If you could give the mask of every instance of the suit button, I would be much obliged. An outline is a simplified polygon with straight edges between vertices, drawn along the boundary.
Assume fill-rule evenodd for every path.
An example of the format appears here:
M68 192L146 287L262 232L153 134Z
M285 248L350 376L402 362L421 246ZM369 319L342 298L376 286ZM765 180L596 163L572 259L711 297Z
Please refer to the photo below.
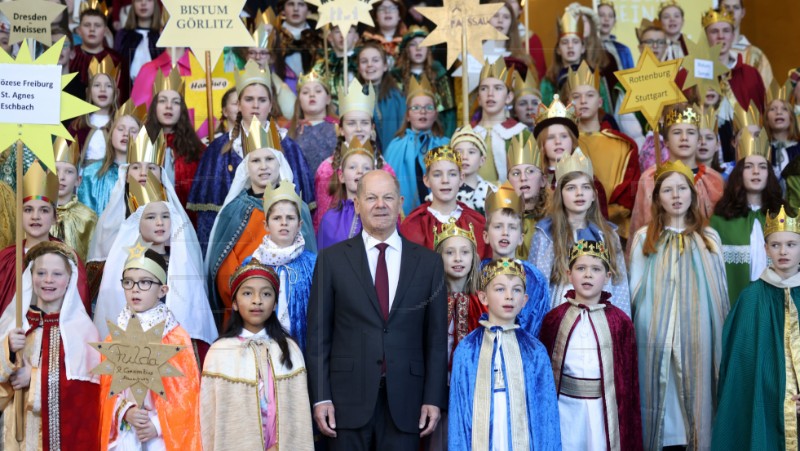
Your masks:
M386 335L387 334L389 333L388 329L384 328L386 329L383 329L383 331Z

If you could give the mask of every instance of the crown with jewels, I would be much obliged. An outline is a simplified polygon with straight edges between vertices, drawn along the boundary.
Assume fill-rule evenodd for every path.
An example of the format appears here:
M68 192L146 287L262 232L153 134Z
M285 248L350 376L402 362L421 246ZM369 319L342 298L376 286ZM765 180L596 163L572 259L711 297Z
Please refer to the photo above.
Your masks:
M485 201L484 211L487 217L493 212L500 209L508 209L512 210L517 214L522 214L523 210L523 202L521 198L507 181L498 187L497 191L493 192L490 189Z
M533 95L541 99L541 92L539 86L539 81L535 69L529 66L526 76L524 77L518 72L514 72L513 79L513 88L515 100L525 95Z
M57 137L53 144L53 148L56 162L63 162L71 164L77 168L80 157L80 147L77 140L69 141L62 137Z
M530 131L524 129L521 133L511 138L509 147L507 153L507 166L509 170L515 166L525 164L533 165L539 168L542 166L542 155L537 142Z
M358 139L355 135L348 144L344 150L341 159L341 166L343 166L348 157L355 154L359 154L364 155L368 157L373 161L375 160L375 154L371 144L369 140L363 143Z
M748 128L744 128L737 142L736 153L736 161L739 161L749 156L755 155L764 157L769 162L771 158L771 148L769 140L765 132L758 133L758 137L753 135Z
M763 123L761 113L751 99L748 109L746 110L740 106L738 102L735 104L733 117L734 129L738 131L753 125L761 128Z
M266 148L274 149L278 151L282 151L280 134L274 122L269 120L266 124L261 123L257 117L253 117L249 127L246 131L246 136L244 139L242 148L243 152L243 156L248 154L254 150Z
M319 83L329 92L329 81L328 77L322 74L314 69L313 69L308 72L300 76L297 83L297 91L299 92L305 84L311 82L315 82Z
M637 38L640 43L643 39L643 36L646 31L655 29L663 32L663 26L660 20L656 19L652 21L643 17L639 27L635 29Z
M249 60L245 65L244 71L234 71L234 76L237 95L240 95L243 90L248 86L252 84L261 84L268 88L272 86L271 75L270 70L262 70L255 61Z
M88 68L90 80L99 74L106 74L112 81L116 82L120 74L120 67L113 62L110 55L106 55L103 59L98 61L97 57L92 57Z
M669 173L674 172L680 173L686 177L692 186L694 186L694 173L684 164L679 160L674 161L668 161L660 164L657 168L654 176L656 181L660 180Z
M344 89L339 89L339 118L343 117L348 113L354 111L359 111L367 113L371 118L374 113L374 106L376 102L376 95L374 86L370 83L367 88L367 95L363 91L364 87L355 77L350 83L346 95Z
M440 230L438 230L436 225L433 226L433 234L434 238L433 243L433 249L435 249L448 238L459 236L469 240L477 247L473 224L469 223L469 231L456 226L456 219L451 217L448 223L442 224Z
M141 128L136 136L129 136L127 147L126 163L151 163L160 166L164 165L166 150L166 141L162 130L157 137L155 141L152 142L145 126Z
M145 104L135 106L132 99L128 99L122 106L118 108L114 115L114 121L118 120L124 116L130 116L136 119L139 123L143 122L147 114L147 108Z
M691 106L688 106L681 110L676 108L669 111L666 113L664 128L665 130L674 125L679 124L687 124L694 125L699 127L700 119L700 115L695 107Z
M718 129L718 124L717 109L713 107L709 106L704 106L694 105L694 108L700 112L699 129L704 129L711 130L717 133Z
M541 103L539 107L536 117L536 125L534 129L534 135L538 137L539 133L546 127L555 123L560 123L571 129L576 136L578 135L577 123L577 119L574 106L570 102L567 106L562 103L558 94L554 94L552 104L548 107Z
M734 17L728 12L726 8L720 8L720 10L716 10L711 8L705 12L702 17L701 22L703 29L707 28L707 27L716 23L723 22L728 23L732 26L735 26Z
M162 91L171 90L183 94L184 84L184 80L179 71L178 67L174 66L166 76L163 74L162 70L157 70L153 86L153 93L155 94Z
M589 176L591 180L593 177L593 168L591 160L583 154L580 148L576 148L571 155L566 155L557 162L555 172L556 181L560 180L563 176L572 172L580 172Z
M522 281L524 286L526 283L526 276L524 267L516 259L510 258L502 258L489 262L483 269L481 275L481 290L484 290L493 279L500 275L507 275L519 277Z
M786 80L783 86L780 86L774 77L767 92L767 106L775 100L781 100L787 103L792 103L792 96L794 87L790 78Z
M57 174L42 167L41 163L36 158L24 174L22 187L23 197L23 202L35 199L46 201L54 205L58 203L59 180Z
M610 266L610 259L609 250L602 241L580 240L576 243L574 243L571 249L569 263L570 265L579 257L587 255L599 258L605 262L606 264Z
M162 201L166 203L167 199L166 194L162 184L152 171L147 171L147 180L144 187L135 179L129 175L127 180L128 182L128 190L127 199L130 212L135 212L139 207L144 206L152 202Z
M571 92L579 86L590 86L599 92L599 84L600 78L598 70L592 71L587 63L584 59L576 72L569 66L567 78L567 84L569 92Z
M407 89L406 102L409 103L414 97L421 96L427 96L435 100L434 90L427 76L422 72L419 82L415 76L411 76L409 82Z
M479 79L481 82L488 78L494 78L503 81L506 86L510 87L514 70L513 66L507 66L505 62L504 58L498 58L494 63L490 63L488 59L484 61L480 74Z
M584 29L583 20L580 14L573 13L567 9L557 22L557 26L559 39L565 35L574 34L578 36L583 41Z
M236 269L229 279L229 287L234 295L238 290L239 285L249 278L256 277L266 278L272 284L276 291L279 291L280 282L280 278L273 268L262 263L254 257L247 257L241 266Z
M98 0L86 0L80 4L79 13L81 14L88 10L94 10L98 11L107 17L109 12L107 7L105 3Z
M280 201L288 201L294 203L297 207L299 212L302 208L303 202L296 192L296 188L293 182L286 180L281 180L277 188L273 188L270 183L266 188L263 197L263 207L265 214L276 203Z
M453 163L461 170L462 164L462 159L460 153L456 151L449 145L444 145L430 150L425 154L424 161L426 169L430 169L432 164L437 161L449 161Z
M769 211L767 212L764 231L764 236L766 237L773 233L783 231L796 233L800 234L800 221L798 221L798 216L792 217L787 215L783 205L782 205L776 216L772 217Z
M661 2L659 5L657 16L660 18L661 15L664 10L669 7L674 7L678 8L683 14L683 9L680 5L677 0L668 0Z

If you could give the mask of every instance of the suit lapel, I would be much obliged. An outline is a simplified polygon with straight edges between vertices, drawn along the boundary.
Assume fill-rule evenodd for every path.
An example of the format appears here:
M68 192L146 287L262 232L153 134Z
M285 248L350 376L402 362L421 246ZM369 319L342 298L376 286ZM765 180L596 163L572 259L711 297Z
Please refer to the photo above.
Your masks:
M417 244L411 242L402 238L402 248L400 272L398 283L394 298L390 309L389 318L390 319L401 303L408 288L413 282L416 269L418 266L419 255L416 251Z
M377 297L376 291L369 266L364 243L360 233L348 241L348 247L346 253L346 257L350 263L354 272L360 279L360 284L369 298L378 315L382 318L382 315Z

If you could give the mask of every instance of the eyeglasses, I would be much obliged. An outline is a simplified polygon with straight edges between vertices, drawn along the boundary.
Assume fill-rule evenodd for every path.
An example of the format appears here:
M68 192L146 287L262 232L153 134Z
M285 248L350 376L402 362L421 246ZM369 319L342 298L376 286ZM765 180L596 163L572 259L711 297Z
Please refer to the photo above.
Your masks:
M381 13L386 12L396 12L400 9L395 5L391 4L392 5L387 5L381 6L377 8L377 12Z
M667 43L667 41L663 39L659 40L649 39L642 41L642 44L650 46L665 46Z
M432 105L427 105L423 106L417 105L415 105L410 107L409 106L408 110L414 112L419 112L423 111L428 112L433 112L436 108Z
M533 167L529 167L524 170L525 175L529 177L531 177L540 171L537 168ZM509 173L509 177L517 178L521 177L523 171L522 171L518 169L514 169Z
M130 279L122 279L121 281L123 289L127 291L132 290L135 285L142 291L149 291L153 285L163 285L162 283L155 281L146 279L137 281Z

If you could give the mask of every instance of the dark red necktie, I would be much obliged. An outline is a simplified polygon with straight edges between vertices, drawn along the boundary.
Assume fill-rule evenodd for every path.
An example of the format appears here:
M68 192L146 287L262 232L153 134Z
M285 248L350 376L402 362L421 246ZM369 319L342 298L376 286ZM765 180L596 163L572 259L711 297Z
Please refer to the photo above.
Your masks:
M386 322L388 320L389 310L389 287L388 272L386 260L386 250L389 245L385 243L380 243L375 246L378 248L379 252L375 274L375 286L377 295L383 318Z

